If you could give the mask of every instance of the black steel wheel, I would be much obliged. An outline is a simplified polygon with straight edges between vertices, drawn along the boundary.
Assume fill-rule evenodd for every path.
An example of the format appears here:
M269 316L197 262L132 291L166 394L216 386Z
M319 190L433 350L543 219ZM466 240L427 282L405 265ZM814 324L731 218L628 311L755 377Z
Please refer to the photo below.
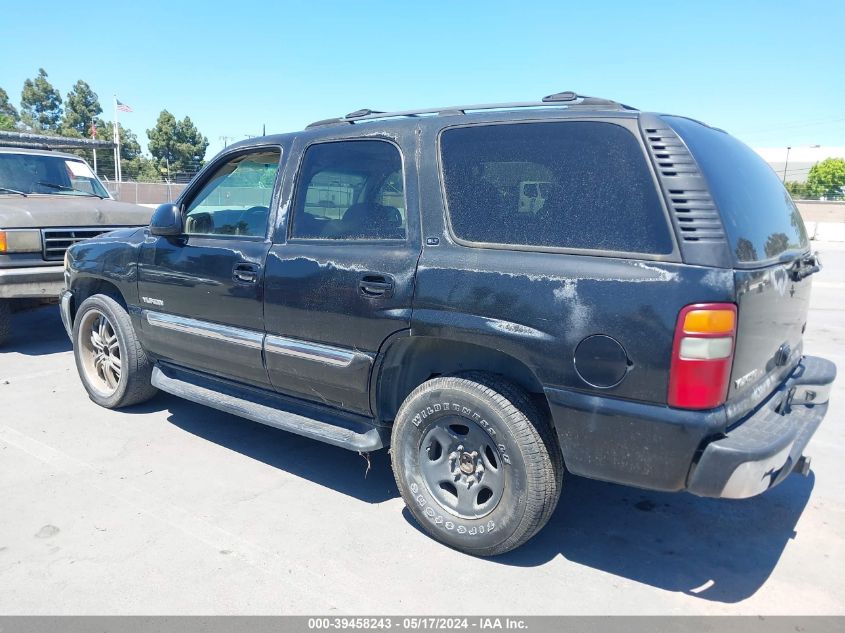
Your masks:
M419 524L436 539L452 547L474 555L487 556L507 552L526 542L546 524L556 505L562 485L563 464L559 445L553 429L525 392L501 377L478 373L435 378L422 384L409 395L400 408L393 427L391 442L391 457L397 484L407 506Z

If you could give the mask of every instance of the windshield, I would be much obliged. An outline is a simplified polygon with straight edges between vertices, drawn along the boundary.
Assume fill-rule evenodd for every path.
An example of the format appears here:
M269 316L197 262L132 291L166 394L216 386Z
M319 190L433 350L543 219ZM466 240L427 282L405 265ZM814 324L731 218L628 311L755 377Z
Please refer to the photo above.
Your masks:
M0 196L26 194L89 196L108 197L108 193L84 161L71 159L63 156L52 156L33 154L0 153Z

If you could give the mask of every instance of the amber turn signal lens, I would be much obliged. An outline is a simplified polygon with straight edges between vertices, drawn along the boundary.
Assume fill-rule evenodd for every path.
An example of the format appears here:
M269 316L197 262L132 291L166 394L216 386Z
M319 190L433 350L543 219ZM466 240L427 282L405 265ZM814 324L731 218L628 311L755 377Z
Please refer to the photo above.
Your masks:
M691 310L685 316L683 328L684 333L696 333L700 334L707 333L733 333L735 326L735 311L731 310L711 310L703 309L701 310Z
M0 253L5 253L7 250L6 234L4 231L0 231Z

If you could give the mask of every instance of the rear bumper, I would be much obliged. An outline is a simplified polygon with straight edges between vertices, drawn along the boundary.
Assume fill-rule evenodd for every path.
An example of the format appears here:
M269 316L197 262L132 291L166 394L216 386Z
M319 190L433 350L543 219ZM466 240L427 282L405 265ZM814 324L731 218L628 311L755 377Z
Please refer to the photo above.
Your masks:
M806 446L827 412L830 388L836 375L836 366L829 361L815 357L804 357L799 365L786 381L752 414L726 433L725 437L712 441L705 446L689 477L688 491L701 496L731 498L745 498L759 494L780 483L794 470Z
M8 268L0 269L0 299L15 298L57 298L64 287L64 269L62 265L18 268Z
M650 489L672 491L687 490L700 496L741 498L755 495L782 481L794 468L807 444L827 411L827 398L836 373L834 364L821 358L805 357L787 379L753 412L729 428L724 407L707 411L687 411L663 406L546 388L546 393L568 470L578 475Z

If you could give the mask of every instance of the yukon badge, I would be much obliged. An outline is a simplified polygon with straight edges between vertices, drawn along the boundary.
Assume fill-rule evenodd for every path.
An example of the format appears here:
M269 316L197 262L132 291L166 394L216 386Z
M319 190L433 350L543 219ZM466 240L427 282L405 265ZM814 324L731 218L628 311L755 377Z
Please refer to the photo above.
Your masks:
M145 304L158 306L160 307L164 305L163 300L159 299L142 296L141 299Z

